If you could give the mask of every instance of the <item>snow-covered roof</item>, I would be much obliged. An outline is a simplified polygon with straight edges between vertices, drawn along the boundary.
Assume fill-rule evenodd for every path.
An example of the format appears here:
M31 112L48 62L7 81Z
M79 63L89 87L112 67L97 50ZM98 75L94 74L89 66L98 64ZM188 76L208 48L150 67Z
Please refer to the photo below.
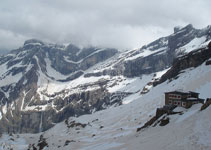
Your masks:
M190 97L192 98L188 98L185 100L190 101L204 101L204 99L196 98L194 98Z

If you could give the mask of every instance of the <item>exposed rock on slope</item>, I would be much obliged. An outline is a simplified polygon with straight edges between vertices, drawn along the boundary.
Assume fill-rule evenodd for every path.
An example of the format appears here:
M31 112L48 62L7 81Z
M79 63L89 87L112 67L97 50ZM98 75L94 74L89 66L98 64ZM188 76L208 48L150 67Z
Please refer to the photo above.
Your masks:
M130 77L139 76L143 74L147 74L159 71L169 67L172 63L174 58L178 56L179 55L183 55L191 51L190 49L196 49L200 47L203 47L203 43L205 43L211 39L211 28L209 25L207 28L200 30L196 29L190 24L185 27L175 31L172 35L165 37L159 39L147 45L142 47L139 51L136 51L130 54L130 57L135 58L135 59L128 58L124 65L124 75Z
M72 115L80 115L86 113L92 113L90 111L102 109L103 105L109 104L109 94L103 87L104 82L96 82L96 88L90 91L82 90L92 86L90 85L79 86L82 92L79 91L74 93L66 94L69 90L57 92L50 94L43 89L39 90L42 86L51 82L57 84L67 82L75 79L82 75L84 71L96 64L116 54L118 50L112 49L103 49L91 47L89 48L80 49L72 45L65 47L61 45L46 44L38 40L33 39L25 42L23 47L12 51L9 55L1 56L0 61L1 69L3 69L0 78L1 88L0 90L1 114L3 114L0 127L2 131L15 132L36 132L40 131L40 124L42 124L42 130L45 130L52 126L54 122L60 121Z
M170 70L169 70L163 75L159 81L155 82L154 83L155 87L158 83L159 84L166 81L167 79L171 79L176 78L179 73L183 70L187 69L188 68L194 67L194 68L200 65L206 61L207 60L211 58L211 48L207 47L203 48L197 49L183 56L179 57L174 61L172 66Z

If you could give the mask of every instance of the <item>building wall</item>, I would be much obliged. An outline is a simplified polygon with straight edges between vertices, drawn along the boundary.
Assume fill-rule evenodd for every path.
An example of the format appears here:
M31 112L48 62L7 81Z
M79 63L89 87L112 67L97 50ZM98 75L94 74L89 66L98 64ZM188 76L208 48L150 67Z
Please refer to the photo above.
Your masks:
M197 93L191 93L191 97L198 98L199 98L199 94Z
M189 108L194 104L196 104L200 102L198 101L181 101L186 99L193 96L192 94L191 96L189 93L185 95L180 94L176 93L178 94L169 93L165 93L165 105L172 105L179 106L187 108ZM194 95L195 98L196 96L198 99L198 94Z
M192 106L192 102L187 102L186 108L190 108Z
M165 93L165 104L168 105L177 105L181 106L181 103L182 95L178 94L173 94Z
M165 105L169 105L169 98L168 94L165 93Z

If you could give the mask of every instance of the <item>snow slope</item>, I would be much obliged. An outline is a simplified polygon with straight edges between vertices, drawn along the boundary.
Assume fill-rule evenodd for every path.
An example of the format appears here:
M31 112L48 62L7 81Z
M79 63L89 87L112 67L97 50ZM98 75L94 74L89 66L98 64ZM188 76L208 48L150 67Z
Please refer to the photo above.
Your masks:
M46 132L42 133L48 144L45 150L60 149L67 150L65 149L84 150L134 150L142 148L149 150L159 149L168 150L177 150L179 149L184 150L188 149L195 150L201 149L206 150L210 150L211 146L210 142L211 136L211 122L210 118L211 112L211 107L209 107L203 111L199 111L202 104L193 105L190 109L180 108L176 108L176 111L183 111L183 115L178 115L180 114L170 116L170 123L163 127L159 126L147 128L137 133L136 128L140 127L154 115L155 115L156 108L163 106L164 102L164 92L180 89L187 91L191 90L194 91L201 91L201 94L211 97L207 92L203 90L209 87L207 83L210 83L211 79L211 66L207 66L204 64L194 69L195 68L188 69L180 75L178 79L171 81L172 82L167 81L155 87L151 88L150 92L144 95L142 95L135 93L129 97L134 100L130 103L118 107L114 107L88 115L84 115L77 118L73 117L69 118L69 122L73 121L88 125L85 128L77 127L68 128L65 122L60 123ZM36 143L39 139L40 134L32 136L31 140L27 135L24 134L19 137L31 144ZM69 144L65 145L66 140L72 141Z
M203 65L195 69L188 69L185 73L181 74L179 78L171 82L166 82L154 88L146 95L133 97L134 101L126 105L98 112L91 115L85 115L78 118L70 118L70 120L75 120L78 122L87 123L89 122L91 126L89 126L84 129L80 129L80 133L77 133L77 130L73 129L66 129L64 123L58 125L43 135L48 139L48 142L60 145L63 142L57 143L58 138L50 138L53 136L57 135L56 131L63 128L62 134L59 134L59 137L64 143L65 139L72 139L79 142L71 143L68 148L89 150L98 149L137 149L141 147L145 149L201 149L210 149L211 147L210 143L206 138L210 138L211 134L211 127L206 125L211 123L210 116L211 110L210 106L205 112L199 112L200 104L194 106L189 110L184 109L184 115L175 115L170 120L170 124L165 127L160 127L150 128L140 133L136 133L136 128L141 126L154 114L157 107L161 107L164 103L164 92L183 88L183 90L194 90L200 89L206 84L204 80L208 81L211 80L211 66L207 66ZM99 130L100 126L104 126L105 127ZM196 77L202 80L197 80L196 84ZM96 136L92 137L95 133ZM192 145L188 144L192 142Z
M197 37L192 40L187 44L185 46L181 47L175 51L178 53L181 52L188 53L196 49L206 47L207 45L211 40L208 40L208 42L206 36L201 36L203 37L197 38Z
M200 104L194 106L188 110L185 109L183 110L184 114L180 116L181 115L174 115L170 117L170 123L164 127L160 127L160 126L148 129L136 135L137 137L132 136L129 138L127 138L127 144L123 146L126 149L139 149L140 147L144 149L152 150L156 149L171 150L199 150L197 149L205 150L209 150L211 147L211 141L210 143L211 135L211 128L209 125L211 122L210 117L211 111L211 107L208 107L207 110L203 111L199 111L201 106Z

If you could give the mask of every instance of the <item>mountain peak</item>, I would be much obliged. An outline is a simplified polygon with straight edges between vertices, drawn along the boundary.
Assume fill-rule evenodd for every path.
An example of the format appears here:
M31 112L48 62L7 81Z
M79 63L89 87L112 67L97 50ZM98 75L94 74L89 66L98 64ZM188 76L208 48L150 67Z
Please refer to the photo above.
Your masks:
M174 33L178 33L180 31L184 31L182 30L186 31L189 30L189 31L195 28L193 26L192 24L189 24L184 27L182 26L175 26L174 29Z
M37 45L37 44L41 45L45 45L43 44L45 43L40 40L36 39L28 39L30 40L26 40L24 43L24 45L32 44Z
M186 29L191 30L189 29L194 29L193 25L192 24L188 24L188 25L181 29Z
M174 29L174 33L176 33L180 31L183 27L181 26L175 26Z
M79 53L79 50L81 49L76 46L72 44L69 44L66 48L67 51L71 51L73 53L71 54L76 54L78 51Z

